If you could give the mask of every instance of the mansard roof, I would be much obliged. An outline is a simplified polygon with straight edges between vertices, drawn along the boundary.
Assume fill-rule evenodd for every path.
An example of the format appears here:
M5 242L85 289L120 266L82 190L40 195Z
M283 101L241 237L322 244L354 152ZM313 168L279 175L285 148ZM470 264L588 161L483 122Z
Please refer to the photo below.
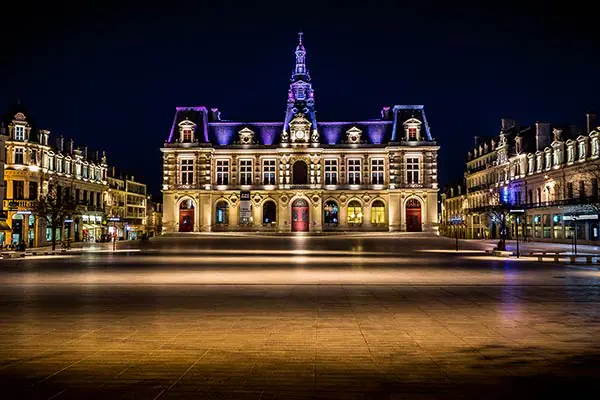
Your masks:
M196 131L195 136L200 144L212 146L234 146L239 139L239 131L245 128L252 130L255 134L254 139L256 145L267 146L279 145L285 122L250 122L226 120L220 120L217 109L212 109L212 113L207 107L199 106L197 107L177 107L167 143L176 143L178 136L178 125L187 119L196 125ZM385 113L380 119L352 121L325 121L317 122L317 129L320 135L320 142L323 146L332 145L344 145L347 138L346 132L354 127L362 130L362 145L385 145L391 142L398 142L402 140L404 129L404 122L412 118L418 119L422 124L422 130L427 141L433 141L423 106L398 105L393 107L390 113Z

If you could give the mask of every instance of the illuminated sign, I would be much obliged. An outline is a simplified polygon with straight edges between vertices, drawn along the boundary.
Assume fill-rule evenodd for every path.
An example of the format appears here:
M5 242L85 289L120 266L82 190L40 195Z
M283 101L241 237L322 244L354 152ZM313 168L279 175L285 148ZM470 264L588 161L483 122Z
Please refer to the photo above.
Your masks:
M251 210L250 191L240 191L240 221L242 224L246 224L250 222L251 214Z

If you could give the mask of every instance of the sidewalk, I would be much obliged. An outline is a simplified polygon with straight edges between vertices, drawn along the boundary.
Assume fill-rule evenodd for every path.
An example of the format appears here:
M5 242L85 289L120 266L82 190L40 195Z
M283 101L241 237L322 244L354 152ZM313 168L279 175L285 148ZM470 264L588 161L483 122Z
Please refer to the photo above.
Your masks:
M572 244L539 242L530 242L532 241L525 242L519 241L519 252L522 254L533 252L560 252L566 255L571 255L573 251ZM586 245L581 245L577 244L577 255L600 255L600 246ZM490 250L497 246L498 240L463 240L472 243L480 243L483 249ZM506 240L506 250L516 252L516 240Z

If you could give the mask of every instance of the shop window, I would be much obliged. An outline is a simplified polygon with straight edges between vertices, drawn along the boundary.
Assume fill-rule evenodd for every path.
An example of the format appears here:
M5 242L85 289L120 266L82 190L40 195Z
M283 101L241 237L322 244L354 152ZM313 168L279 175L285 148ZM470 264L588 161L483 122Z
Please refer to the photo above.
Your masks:
M380 225L385 223L385 207L384 203L380 200L376 200L372 205L371 208L371 223L374 225Z
M228 224L228 218L229 206L227 202L225 201L221 201L217 203L216 208L216 224Z
M334 201L329 201L325 203L324 210L324 222L325 224L336 225L339 223L339 209L338 204Z
M263 208L263 224L266 225L275 223L277 218L276 217L276 204L272 201L268 201L264 203Z
M363 214L362 211L362 207L358 201L351 201L348 206L348 216L347 221L349 225L361 225L362 223Z

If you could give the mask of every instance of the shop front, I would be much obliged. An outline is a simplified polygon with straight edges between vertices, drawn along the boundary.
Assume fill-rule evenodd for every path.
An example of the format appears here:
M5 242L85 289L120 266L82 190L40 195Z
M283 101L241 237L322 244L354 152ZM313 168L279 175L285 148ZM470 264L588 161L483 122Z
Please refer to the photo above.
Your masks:
M103 229L103 219L102 215L95 215L85 214L81 216L81 240L85 242L93 242L100 241L102 237Z

